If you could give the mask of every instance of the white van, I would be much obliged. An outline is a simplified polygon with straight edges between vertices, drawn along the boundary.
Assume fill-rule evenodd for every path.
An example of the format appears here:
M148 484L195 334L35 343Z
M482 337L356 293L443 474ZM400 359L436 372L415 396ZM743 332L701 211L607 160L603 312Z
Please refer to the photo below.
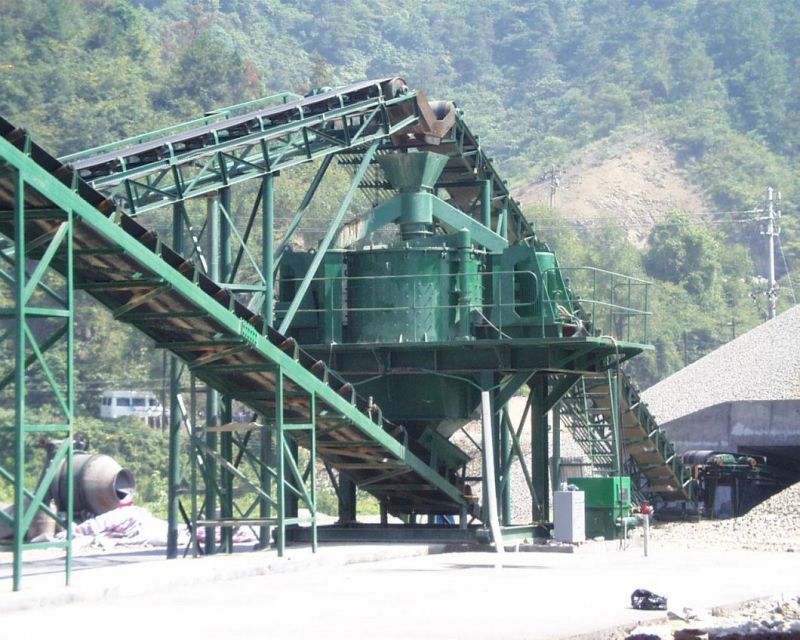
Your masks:
M102 393L100 412L100 417L104 419L113 419L130 416L139 417L153 427L162 427L161 422L164 414L162 404L153 392L125 390L109 390Z

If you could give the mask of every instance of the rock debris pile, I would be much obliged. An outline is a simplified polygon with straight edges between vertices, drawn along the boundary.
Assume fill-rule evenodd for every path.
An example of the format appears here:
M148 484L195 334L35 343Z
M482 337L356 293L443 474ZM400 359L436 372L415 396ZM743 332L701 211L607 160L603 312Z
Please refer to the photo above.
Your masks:
M683 522L658 524L651 529L651 539L654 544L675 544L691 549L717 548L746 549L760 551L775 551L800 552L800 482L778 493L754 508L743 517L721 520L705 520L694 523Z
M800 597L783 598L779 601L757 601L745 604L735 610L719 609L699 612L685 610L682 615L670 613L670 622L656 625L641 626L625 637L625 640L765 640L787 640L800 638Z
M643 392L642 397L657 420L662 424L711 406L730 401L749 401L794 400L800 397L800 305L796 305L774 319L764 323L719 348Z

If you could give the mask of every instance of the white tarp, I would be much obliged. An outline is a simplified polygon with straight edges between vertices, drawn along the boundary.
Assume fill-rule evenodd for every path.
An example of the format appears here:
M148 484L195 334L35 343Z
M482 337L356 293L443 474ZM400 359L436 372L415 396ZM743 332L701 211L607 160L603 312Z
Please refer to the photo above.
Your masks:
M116 546L136 547L147 546L165 546L167 542L167 521L157 518L144 508L133 506L123 506L73 526L74 542L79 546L96 546L105 548ZM234 543L248 543L258 541L255 534L250 528L240 527L234 533ZM180 525L178 533L179 545L186 545L189 540L189 532L186 526ZM56 535L56 539L64 539L67 533L63 531ZM203 542L205 530L201 527L198 537Z

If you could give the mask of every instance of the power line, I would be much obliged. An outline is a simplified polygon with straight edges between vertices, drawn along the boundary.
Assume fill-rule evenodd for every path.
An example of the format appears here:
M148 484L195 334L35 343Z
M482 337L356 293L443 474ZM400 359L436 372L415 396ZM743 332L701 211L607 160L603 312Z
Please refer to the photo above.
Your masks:
M727 210L713 211L705 210L701 211L697 210L695 211L677 210L678 212L689 216L698 217L713 217L727 215L736 215L760 213L764 211L757 207L744 210ZM585 220L612 220L619 219L620 215L604 215L600 216L583 215L575 221L581 222ZM542 219L567 220L566 218L560 216L556 217L537 218Z
M718 226L730 224L735 225L742 225L751 224L757 221L750 219L746 220L693 220L682 222L634 222L624 221L625 228L646 228L648 229L656 227L679 227L695 225L710 226ZM543 226L536 223L536 231L542 231L579 228L599 228L600 225L592 224L586 224L584 221L568 221L564 224L558 225ZM598 218L592 220L607 220L619 222L624 222L619 218L612 218L602 219Z

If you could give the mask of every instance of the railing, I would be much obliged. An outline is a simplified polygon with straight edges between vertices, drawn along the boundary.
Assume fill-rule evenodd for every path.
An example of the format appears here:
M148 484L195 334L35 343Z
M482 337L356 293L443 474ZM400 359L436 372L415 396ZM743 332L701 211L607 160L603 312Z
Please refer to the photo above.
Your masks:
M610 271L587 267L545 271L542 278L532 271L513 270L451 273L315 277L311 283L334 288L333 297L341 296L342 304L332 299L330 306L315 305L300 307L297 312L300 317L318 313L320 324L327 317L328 326L317 325L329 335L335 335L342 323L353 325L359 322L358 314L385 314L388 322L405 314L409 321L410 332L397 337L399 341L417 342L430 340L417 322L420 313L463 311L458 316L447 320L452 329L443 339L476 337L471 328L480 324L497 339L514 339L514 330L524 327L535 329L526 336L548 338L548 328L558 325L571 328L564 336L612 336L620 340L647 343L648 302L650 282ZM368 281L375 287L401 286L408 291L408 299L386 304L360 306L353 304L353 290L344 285ZM573 283L568 277L563 280L564 290L548 290L548 272L579 274L574 280L586 285L582 290L591 290L591 297L577 296L572 289ZM527 285L533 297L527 300L514 297L508 301L508 287L496 286L504 278L513 278L516 286ZM420 303L419 286L436 287L439 297L456 298L454 302ZM298 286L304 278L278 278L279 288ZM263 294L262 284L234 286L239 292L255 291L257 296ZM285 312L276 308L276 315L279 320ZM611 301L598 299L605 294ZM307 294L306 300L313 299L312 294Z
M357 314L382 313L388 316L428 311L432 313L439 311L460 311L458 337L466 339L472 336L470 315L474 312L503 339L512 338L504 330L509 326L504 320L504 313L499 313L495 323L486 315L489 309L513 308L522 319L512 325L517 327L523 324L534 326L537 318L541 327L541 335L545 336L545 324L541 315L535 315L540 299L539 278L531 271L506 270L490 272L465 272L429 274L408 274L365 276L334 276L313 278L312 283L341 283L343 299L353 294L343 284L368 280L376 284L403 281L408 282L407 287L414 287L411 303L388 306L354 306L348 302L339 307L333 304L329 307L300 307L297 312L298 316L313 313L331 315L330 336L336 330L334 317L339 314L352 325ZM497 276L525 277L530 279L532 290L537 294L532 300L522 301L515 299L510 302L502 302L502 286L495 290L498 300L487 302L489 289L483 283L484 279ZM463 287L475 288L475 283L465 283L462 279L479 280L481 295L477 301L468 300L452 304L416 304L415 298L419 284L427 286L433 284L441 290L444 297L468 295ZM413 318L411 335L398 336L399 341L419 342L428 340L418 325L416 314ZM282 278L277 281L281 287L301 282L303 278ZM276 309L276 314L279 318L283 310ZM526 310L530 312L523 315L517 312ZM448 320L453 326L456 320ZM444 340L452 336L443 336ZM530 323L523 322L529 318Z
M579 267L551 269L550 271L560 271L564 278L565 292L555 292L553 301L562 304L559 294L565 295L576 309L576 313L586 323L591 325L593 333L597 335L609 335L621 340L647 343L649 308L649 290L652 283L642 279L593 267ZM546 271L543 281L548 282ZM585 291L592 293L582 295Z

